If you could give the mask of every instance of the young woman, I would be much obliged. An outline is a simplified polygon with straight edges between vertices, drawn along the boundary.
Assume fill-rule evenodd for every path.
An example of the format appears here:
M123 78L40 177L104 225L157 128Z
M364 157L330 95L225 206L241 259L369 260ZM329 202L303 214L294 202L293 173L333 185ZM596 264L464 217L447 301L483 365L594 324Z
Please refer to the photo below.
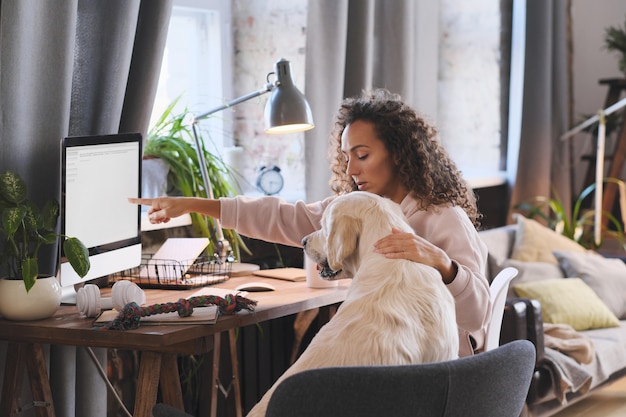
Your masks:
M491 312L488 282L486 278L487 250L477 234L479 217L474 194L463 179L458 169L438 140L436 131L397 95L380 89L342 101L331 137L329 150L332 172L331 189L338 195L357 190L375 193L399 203L415 233L402 233L396 230L376 244L374 250L390 258L403 258L433 266L441 273L442 279L455 299L457 321L460 339L459 354L466 357L482 349ZM302 238L317 229L323 212L334 197L308 204L301 201L289 203L275 197L238 197L213 200L203 198L163 197L151 199L130 199L132 203L150 205L148 213L151 223L161 223L186 213L195 212L221 219L224 228L237 230L240 234L254 238L299 247Z

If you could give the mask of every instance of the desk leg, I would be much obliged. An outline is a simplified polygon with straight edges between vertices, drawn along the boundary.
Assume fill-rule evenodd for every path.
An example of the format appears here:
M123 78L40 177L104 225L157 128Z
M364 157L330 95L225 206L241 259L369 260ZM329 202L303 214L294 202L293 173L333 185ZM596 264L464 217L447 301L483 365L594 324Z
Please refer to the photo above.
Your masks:
M236 417L242 417L241 393L239 380L238 357L237 352L236 335L234 329L229 329L229 338L231 361L233 379L234 395Z
M315 319L319 317L321 325L327 323L337 311L338 305L329 306L303 311L298 313L294 322L294 329L295 337L290 363L293 364L298 358L300 354L301 343L303 338Z
M161 366L160 381L163 402L184 411L184 404L182 391L180 381L180 377L178 368L177 355L173 354L163 354Z
M184 405L179 376L176 354L170 354L145 351L141 353L141 360L137 384L137 388L135 398L134 417L152 417L152 409L156 402L159 385L160 382L164 402L183 411Z
M22 369L18 366L23 360L23 352L22 345L12 342L8 342L5 364L5 369L2 394L2 399L0 405L0 415L5 416L13 416L16 408L16 398L22 385Z
M232 383L222 392L226 399L230 393L230 389L233 389L236 417L242 417L241 393L239 381L239 375L236 336L234 328L228 331L228 338L232 371ZM211 393L210 417L216 417L217 413L218 391L222 389L219 375L220 371L221 339L222 333L218 333L214 335Z
M291 354L290 364L293 364L297 359L299 357L302 340L311 325L315 319L318 315L320 310L318 307L313 309L300 312L296 315L293 327L294 327L294 344L292 350L292 356Z
M156 402L159 382L159 376L162 363L162 358L163 354L154 352L145 351L141 353L141 362L138 377L136 394L135 398L134 417L152 417L152 408Z
M210 412L210 417L217 417L217 396L219 384L220 353L221 349L221 333L216 333L214 336L213 357L212 366L211 395Z
M32 395L35 402L39 402L35 408L37 417L54 417L55 415L45 358L41 344L26 344L23 351L25 362L27 367Z
M2 400L0 406L0 415L5 416L13 416L17 413L19 393L22 387L22 381L23 369L19 364L26 363L35 410L36 417L54 417L55 413L52 401L52 397L44 354L41 344L21 344L8 342L7 357L5 363L5 371L2 394Z
M319 313L319 317L321 321L320 324L323 325L329 322L338 310L340 304L336 304L334 305L330 305L320 308Z

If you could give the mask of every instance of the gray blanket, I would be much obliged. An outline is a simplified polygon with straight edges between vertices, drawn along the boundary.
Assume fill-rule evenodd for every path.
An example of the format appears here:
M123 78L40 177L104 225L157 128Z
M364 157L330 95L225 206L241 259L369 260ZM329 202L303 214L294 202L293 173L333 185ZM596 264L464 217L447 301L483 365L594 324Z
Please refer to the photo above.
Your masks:
M550 371L555 389L556 398L563 404L567 403L566 395L569 393L577 393L584 394L589 390L592 380L592 375L580 364L570 357L554 349L546 347L545 352L544 365Z

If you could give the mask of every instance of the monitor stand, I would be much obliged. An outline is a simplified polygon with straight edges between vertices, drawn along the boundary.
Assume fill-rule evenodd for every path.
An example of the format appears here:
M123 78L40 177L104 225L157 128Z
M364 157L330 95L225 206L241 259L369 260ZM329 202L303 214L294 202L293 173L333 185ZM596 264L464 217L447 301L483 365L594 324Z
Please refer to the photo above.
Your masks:
M76 301L77 293L75 286L76 285L69 285L71 286L62 287L62 291L61 302L62 305L76 305Z

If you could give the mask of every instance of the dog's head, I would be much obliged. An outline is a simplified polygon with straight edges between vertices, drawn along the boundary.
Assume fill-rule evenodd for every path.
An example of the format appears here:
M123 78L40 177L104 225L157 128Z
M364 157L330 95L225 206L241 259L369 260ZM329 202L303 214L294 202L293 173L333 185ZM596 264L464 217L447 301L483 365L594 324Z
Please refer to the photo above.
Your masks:
M399 205L390 200L371 193L357 191L337 197L326 209L321 219L321 229L305 237L302 241L305 252L309 258L317 262L320 275L324 278L349 278L353 277L360 264L363 254L373 252L373 245L379 239L391 233L392 227L409 232L413 231L406 222Z

